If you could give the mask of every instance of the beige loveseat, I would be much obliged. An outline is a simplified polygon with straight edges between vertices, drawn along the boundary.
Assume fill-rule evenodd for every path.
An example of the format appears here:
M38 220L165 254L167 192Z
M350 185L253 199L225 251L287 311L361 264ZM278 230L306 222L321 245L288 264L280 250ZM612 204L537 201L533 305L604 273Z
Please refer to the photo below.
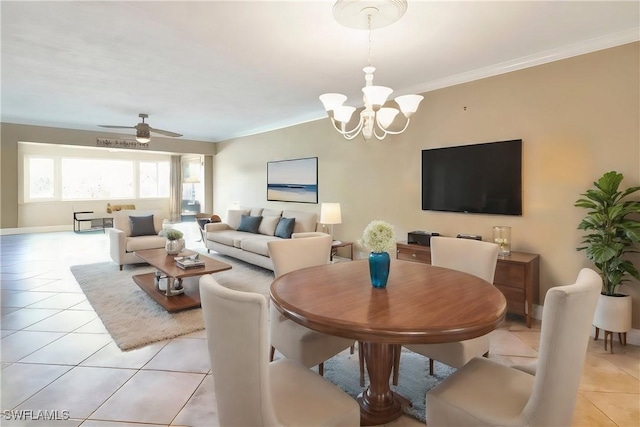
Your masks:
M315 232L317 225L317 214L313 213L291 210L278 210L258 208L229 210L225 222L205 224L205 245L208 251L213 250L221 254L227 255L270 270L274 269L270 256L267 243L273 240L277 240L288 237L277 237L287 235L286 230L283 235L283 229L278 227L282 218L287 219L286 223L293 223L293 227L290 231L292 238L295 233L302 233ZM252 217L260 217L258 229L254 232L242 231L242 215Z
M158 235L163 226L163 218L159 212L134 210L122 210L113 213L113 228L109 229L110 249L111 258L119 265L121 271L124 264L132 264L144 262L132 252L138 250L164 248L166 243L166 238ZM148 224L148 221L140 220L136 218L147 217L153 214L152 224ZM132 221L130 217L134 217L136 228L132 230ZM131 235L137 233L143 235Z

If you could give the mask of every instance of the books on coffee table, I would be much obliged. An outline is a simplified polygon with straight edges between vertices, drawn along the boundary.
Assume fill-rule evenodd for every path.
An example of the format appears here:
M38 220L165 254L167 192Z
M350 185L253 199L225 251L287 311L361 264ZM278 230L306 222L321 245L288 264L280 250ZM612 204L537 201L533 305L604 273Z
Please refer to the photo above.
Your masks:
M199 259L199 254L183 257L175 257L176 264L179 268L184 269L188 269L201 267L205 267L205 262Z

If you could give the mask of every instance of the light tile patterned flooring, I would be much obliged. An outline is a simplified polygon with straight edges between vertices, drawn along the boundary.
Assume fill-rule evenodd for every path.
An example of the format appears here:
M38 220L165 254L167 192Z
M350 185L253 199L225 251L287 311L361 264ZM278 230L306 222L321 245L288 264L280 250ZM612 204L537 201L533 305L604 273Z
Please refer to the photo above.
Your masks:
M0 352L1 356L1 411L24 409L58 411L58 418L64 418L62 411L67 411L71 419L56 421L20 421L8 419L5 412L0 416L2 425L74 426L93 427L122 426L217 426L216 404L204 333L198 332L128 352L119 351L85 297L69 270L70 265L109 261L108 237L101 233L75 234L71 232L0 236L1 326ZM630 345L624 348L616 344L615 355L605 352L602 340L590 343L573 422L573 426L640 426L640 348ZM529 330L518 320L511 319L492 334L491 358L507 364L523 364L536 359L539 340L539 323ZM190 245L198 245L199 233L191 224L181 224ZM391 424L395 426L413 426L421 424L407 416Z

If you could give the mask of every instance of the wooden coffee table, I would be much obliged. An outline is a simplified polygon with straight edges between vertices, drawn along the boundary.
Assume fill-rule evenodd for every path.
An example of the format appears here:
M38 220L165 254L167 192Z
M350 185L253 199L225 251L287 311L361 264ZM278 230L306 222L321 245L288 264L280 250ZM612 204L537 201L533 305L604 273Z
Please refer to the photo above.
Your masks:
M231 265L222 262L200 254L200 259L206 263L203 267L184 269L179 268L174 260L175 256L167 254L164 248L136 251L134 254L157 269L156 273L141 274L132 276L135 283L164 308L169 312L175 312L188 309L197 308L201 306L198 284L200 276L214 273L231 269ZM185 250L178 256L188 256L196 254L195 251ZM160 286L164 283L164 287Z

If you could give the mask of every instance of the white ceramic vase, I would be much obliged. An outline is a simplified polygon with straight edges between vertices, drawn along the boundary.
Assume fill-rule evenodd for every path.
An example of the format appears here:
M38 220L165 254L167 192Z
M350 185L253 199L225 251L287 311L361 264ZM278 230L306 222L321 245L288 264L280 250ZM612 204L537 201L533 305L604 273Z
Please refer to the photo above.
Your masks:
M621 333L627 332L631 329L632 315L632 299L629 295L621 296L608 296L600 294L599 298L594 316L593 325L605 331Z

